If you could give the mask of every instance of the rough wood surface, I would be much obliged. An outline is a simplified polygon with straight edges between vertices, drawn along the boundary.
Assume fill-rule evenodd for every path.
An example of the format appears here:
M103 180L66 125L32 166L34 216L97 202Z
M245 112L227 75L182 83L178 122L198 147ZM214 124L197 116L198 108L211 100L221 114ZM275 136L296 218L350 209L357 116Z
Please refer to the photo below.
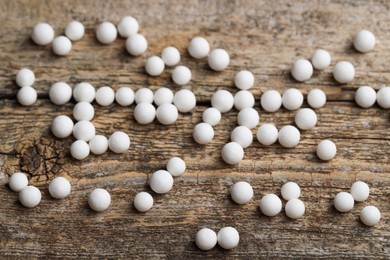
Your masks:
M10 257L135 258L168 258L175 259L216 258L273 258L286 257L307 258L390 258L390 156L389 112L376 106L370 109L359 109L353 101L353 93L359 86L368 84L377 89L390 81L388 66L390 58L389 1L384 1L175 1L13 1L1 0L0 8L0 258ZM48 100L47 90L53 82L64 81L74 84L81 81L92 82L96 87L109 85L116 89L123 84L134 88L166 86L178 90L170 79L170 67L161 77L147 77L142 68L147 56L159 54L166 45L177 46L182 54L182 62L192 69L193 79L190 85L197 96L198 106L192 113L181 115L177 123L171 126L162 126L157 123L145 126L136 125L132 116L133 107L123 108L115 104L107 108L97 107L94 122L99 133L109 135L116 130L127 131L131 137L132 147L126 154L118 155L109 152L101 156L91 156L82 162L73 160L68 153L72 138L57 140L48 129L54 116L62 114L71 115L73 104L57 107ZM200 121L201 112L209 105L212 92L221 88L236 92L232 80L235 72L243 67L255 73L256 84L253 90L262 122L274 122L278 127L293 123L294 113L281 109L277 114L266 113L260 109L258 99L265 89L283 90L289 87L298 87L306 94L310 89L318 87L326 91L329 103L318 111L319 122L315 129L302 132L302 141L295 149L286 149L277 144L270 147L263 147L257 141L245 151L245 159L237 166L228 166L220 159L220 149L229 139L229 134L236 124L236 110L223 115L222 123L215 127L216 136L212 144L205 146L195 144L191 136L193 126ZM317 46L331 51L333 61L348 60L354 64L357 72L355 80L350 84L340 86L331 78L331 68L317 73L306 83L296 83L289 74L292 61L298 57L309 57ZM124 51L124 40L120 39L108 46L103 46L94 39L94 30L100 21L118 22L121 17L129 14L139 18L142 32L149 41L148 53L138 58L131 57ZM184 176L176 179L173 190L167 195L154 195L155 204L151 211L141 214L133 208L132 201L137 191L150 191L147 184L148 174L162 168L171 156L182 156L187 163L188 169ZM72 19L80 20L86 27L86 36L75 44L70 56L60 58L53 55L49 46L39 47L30 42L29 35L33 24L44 21L53 25L58 36ZM282 213L271 219L259 213L258 200L268 192L280 194L280 186L287 181L297 181L302 189L302 197L307 207L305 218L291 221ZM219 73L209 71L205 60L196 61L188 57L186 47L190 38L197 35L205 36L214 48L223 47L231 54L231 64L226 71ZM229 252L218 247L208 252L199 251L193 241L198 228L207 227L217 230L228 225L236 227L240 234L240 245ZM39 187L43 194L42 204L33 209L22 208L16 195L6 184L10 174L22 170L30 175L30 183ZM354 180L364 180L371 186L371 194L366 202L358 203L350 213L340 214L333 207L333 197L340 191L347 191ZM35 86L39 93L39 101L28 109L17 104L15 97L18 88L14 83L15 72L22 67L33 68L37 78ZM350 46L354 33L363 27L370 30L378 37L378 44L373 52L360 55ZM238 180L247 180L253 185L255 197L248 205L236 206L228 196L229 187ZM112 203L109 210L103 213L94 213L87 207L87 194L95 187L106 188L111 193ZM51 198L46 187L54 176L66 176L73 183L70 198L60 201ZM329 162L320 162L314 154L316 144L323 138L331 138L338 146L337 158ZM377 226L370 228L361 224L358 215L364 205L379 206L383 218Z

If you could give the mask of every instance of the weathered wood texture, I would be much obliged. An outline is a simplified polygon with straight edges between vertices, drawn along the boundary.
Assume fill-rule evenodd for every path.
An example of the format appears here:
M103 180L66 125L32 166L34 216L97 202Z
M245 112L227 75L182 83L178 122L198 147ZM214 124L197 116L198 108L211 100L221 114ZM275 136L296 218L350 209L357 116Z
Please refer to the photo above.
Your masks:
M353 101L354 90L361 85L370 84L376 89L390 82L388 67L390 56L390 21L388 1L229 1L98 1L12 1L2 0L0 7L0 257L43 257L176 258L189 259L209 257L216 258L271 258L286 257L309 258L390 258L390 156L389 112L376 106L370 109L359 109ZM58 140L48 130L54 116L62 114L71 115L73 104L56 107L47 99L47 90L54 81L65 81L72 84L86 80L96 86L109 85L116 89L123 84L134 88L167 86L175 90L180 89L170 81L170 67L161 77L147 77L142 68L147 56L159 54L166 45L177 46L183 55L182 62L192 69L193 79L190 85L196 94L199 105L192 113L181 115L177 123L171 126L162 126L157 123L145 126L136 125L132 116L133 107L123 108L115 104L107 108L97 107L94 121L99 133L109 135L117 129L128 132L132 140L131 150L120 156L109 152L101 156L91 156L80 162L70 158L69 149L72 139ZM295 149L286 149L277 144L270 147L263 147L257 141L245 151L245 159L237 166L228 166L220 159L220 149L229 139L229 132L235 127L237 111L232 111L224 115L221 124L215 127L215 140L208 146L195 145L191 135L192 127L200 121L201 112L209 105L212 92L221 88L236 92L232 81L235 71L245 67L254 72L257 81L253 91L262 122L274 122L278 127L293 123L294 113L281 109L277 114L266 113L259 108L258 100L264 90L273 88L282 91L289 87L298 87L305 93L318 86L327 93L329 101L325 107L318 110L319 124L314 130L302 132L302 141ZM354 64L357 72L356 79L350 84L340 86L331 77L331 68L314 74L312 79L302 84L294 81L288 73L292 61L298 57L309 57L317 46L332 52L333 63L346 59ZM137 58L131 57L124 51L124 39L118 39L113 45L103 46L94 39L94 30L99 22L108 20L116 23L122 16L132 14L139 19L142 33L147 37L150 46L146 54ZM150 212L138 214L132 206L133 195L143 190L150 191L147 185L148 174L162 167L171 156L182 156L189 166L186 174L176 179L173 190L167 195L154 195L155 205ZM36 47L28 37L34 23L45 21L53 25L58 35L71 19L78 19L86 25L86 37L75 43L70 57L54 57L49 47ZM307 212L301 220L290 220L282 213L272 219L259 213L258 200L266 193L280 193L281 184L289 180L298 182L302 188L302 199L306 202ZM220 74L209 70L205 60L196 61L188 57L186 47L190 38L197 35L207 36L213 48L220 47L227 49L231 56L231 66ZM239 247L229 252L218 247L208 252L200 252L193 242L198 228L207 227L217 230L228 225L236 226L241 235ZM44 195L41 204L33 209L23 208L6 184L10 175L18 170L29 174L31 184L38 186ZM15 95L18 88L12 80L20 67L30 67L36 72L39 101L27 109L17 104ZM354 180L364 180L371 186L369 201L357 204L351 213L339 214L333 207L333 197L340 191L347 191ZM110 209L103 213L91 212L86 203L87 194L95 187L107 188L113 197ZM229 187L238 180L247 180L254 186L255 198L245 206L234 205L228 195ZM352 35L361 28L372 30L378 39L378 45L372 53L359 54L351 46ZM56 176L66 176L73 183L70 198L60 201L52 199L47 190L48 181ZM314 154L316 143L330 137L338 146L337 158L329 162L320 162ZM382 213L382 221L370 229L360 223L358 216L362 207L370 204L378 206Z

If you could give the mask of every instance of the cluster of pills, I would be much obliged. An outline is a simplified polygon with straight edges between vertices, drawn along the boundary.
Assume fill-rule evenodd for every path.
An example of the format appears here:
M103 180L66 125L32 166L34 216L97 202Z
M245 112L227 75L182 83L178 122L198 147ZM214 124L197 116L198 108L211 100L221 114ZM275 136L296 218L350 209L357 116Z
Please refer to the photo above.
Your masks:
M233 227L228 226L223 228L218 231L218 234L210 228L202 228L196 233L195 240L196 245L202 250L210 250L216 246L217 242L219 246L224 249L231 249L235 248L238 244L240 239L238 231Z

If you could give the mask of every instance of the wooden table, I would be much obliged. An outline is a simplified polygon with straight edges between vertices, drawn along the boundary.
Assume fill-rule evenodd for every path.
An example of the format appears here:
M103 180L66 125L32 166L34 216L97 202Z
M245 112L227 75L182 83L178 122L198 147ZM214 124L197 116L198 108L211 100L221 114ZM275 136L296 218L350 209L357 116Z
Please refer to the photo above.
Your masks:
M361 85L370 85L377 89L389 83L390 41L390 3L386 1L275 1L138 1L17 1L2 0L0 4L0 184L0 257L55 257L154 258L189 259L209 257L214 258L274 258L285 257L308 258L390 258L390 153L389 112L376 106L369 109L358 108L353 99L354 91ZM93 121L99 134L109 135L118 129L130 134L132 144L130 150L121 156L110 152L81 161L73 160L68 151L73 138L62 140L54 138L50 131L51 120L59 114L71 115L74 102L61 106L53 105L48 98L48 90L53 82L64 81L72 85L86 80L96 87L108 85L116 89L122 86L158 88L164 86L176 91L181 89L170 80L171 67L158 77L147 77L143 68L146 58L160 53L168 45L175 45L182 54L182 62L192 70L193 78L190 85L197 98L197 107L190 113L180 115L176 124L164 127L156 122L141 127L133 119L133 107L121 107L116 104L104 108L94 103L96 115ZM253 92L262 123L273 122L278 128L292 123L295 112L282 109L275 113L266 113L259 107L260 94L270 88L281 92L290 87L298 88L306 95L310 89L320 88L326 92L328 101L325 107L316 110L319 120L314 130L302 131L300 144L294 149L282 148L278 143L266 148L256 141L245 152L245 159L237 166L229 166L221 160L220 151L236 124L237 111L233 110L223 115L221 123L215 127L215 139L207 146L197 145L192 138L192 128L201 121L201 112L210 105L211 95L218 89L226 89L234 93L233 76L239 69L249 69L255 74L256 82ZM148 52L137 58L129 56L124 48L125 39L117 39L112 45L104 46L95 41L94 31L98 23L105 21L116 23L124 15L133 15L139 20L142 34L147 37L149 44ZM131 206L135 193L150 190L147 183L150 173L163 168L171 156L182 156L189 167L182 177L176 178L173 190L165 195L154 195L155 206L147 213L139 213ZM54 26L56 35L62 35L65 25L74 18L86 25L86 36L75 44L69 57L56 57L48 46L40 47L33 44L29 37L33 24L46 21ZM302 188L302 200L306 203L307 213L300 220L290 220L282 213L272 218L261 215L258 205L260 198L267 193L280 194L280 186L287 181L296 181ZM213 48L225 48L231 56L230 66L224 72L213 72L208 68L206 60L194 60L185 52L189 41L194 36L205 36ZM218 247L208 252L201 252L194 244L195 233L204 226L217 230L225 226L235 226L240 234L239 247L229 251ZM295 82L289 73L292 62L298 58L309 58L316 48L324 48L332 53L332 66L324 71L316 71L311 79L304 83ZM11 174L18 171L27 172L31 185L36 185L44 195L41 204L32 210L22 207L15 192L6 185ZM368 201L357 203L350 213L339 214L333 207L333 198L339 191L347 191L355 180L365 180L372 190ZM16 72L23 67L31 68L36 74L35 88L40 96L32 107L23 107L17 103L15 96L18 89L14 82ZM95 213L87 207L87 195L96 187L106 188L112 196L112 204L107 212ZM357 53L351 46L354 33L363 28L371 30L379 41L374 51L366 54ZM229 186L242 179L253 185L255 195L251 202L242 206L234 204L229 197ZM339 60L350 60L356 67L356 77L352 83L344 85L336 84L331 75L333 65ZM64 176L72 182L72 194L66 199L61 201L50 198L47 185L54 176ZM321 162L315 155L316 146L321 139L331 139L337 144L338 154L331 162ZM376 227L366 227L359 220L360 210L367 205L379 206L383 217Z

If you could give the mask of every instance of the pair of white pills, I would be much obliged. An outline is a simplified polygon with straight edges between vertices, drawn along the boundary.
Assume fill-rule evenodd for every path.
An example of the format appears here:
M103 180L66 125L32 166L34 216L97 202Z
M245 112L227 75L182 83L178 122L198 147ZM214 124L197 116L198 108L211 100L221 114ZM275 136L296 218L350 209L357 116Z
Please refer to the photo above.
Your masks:
M228 250L237 247L240 239L238 231L233 227L225 227L219 230L218 234L214 231L208 228L204 228L198 231L195 237L195 242L198 247L202 250L210 250L215 247L217 243L223 248Z

